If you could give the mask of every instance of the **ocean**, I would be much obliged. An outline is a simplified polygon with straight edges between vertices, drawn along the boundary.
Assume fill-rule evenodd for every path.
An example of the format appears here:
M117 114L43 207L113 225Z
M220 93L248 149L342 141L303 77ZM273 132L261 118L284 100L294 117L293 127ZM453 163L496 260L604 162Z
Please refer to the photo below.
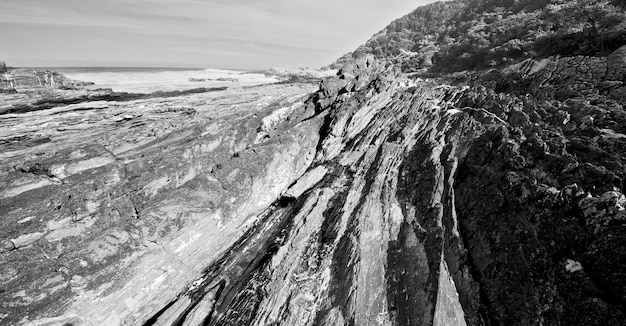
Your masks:
M279 82L276 78L268 76L261 72L215 69L173 68L143 68L111 67L54 67L52 68L34 68L38 69L45 69L60 72L69 78L87 82L92 82L96 85L88 86L88 88L110 88L118 92L149 93L157 91L165 91L184 90L203 87L240 87Z

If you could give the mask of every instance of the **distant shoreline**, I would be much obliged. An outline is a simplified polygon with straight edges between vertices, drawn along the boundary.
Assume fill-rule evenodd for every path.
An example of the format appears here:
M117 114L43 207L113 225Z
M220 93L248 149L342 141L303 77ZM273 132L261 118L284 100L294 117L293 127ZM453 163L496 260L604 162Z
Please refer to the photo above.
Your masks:
M176 71L202 71L208 68L187 68L165 67L19 67L22 68L36 70L45 70L56 71L62 73L87 73L110 72L153 72Z
M218 68L206 67L202 68L184 67L128 67L120 66L122 67L104 66L58 66L60 67L53 66L49 67L29 66L7 66L8 70L14 69L45 70L64 72L147 72L170 71L203 71L209 69L243 72L258 73L262 73L270 70L272 68L262 69L251 69L229 68Z

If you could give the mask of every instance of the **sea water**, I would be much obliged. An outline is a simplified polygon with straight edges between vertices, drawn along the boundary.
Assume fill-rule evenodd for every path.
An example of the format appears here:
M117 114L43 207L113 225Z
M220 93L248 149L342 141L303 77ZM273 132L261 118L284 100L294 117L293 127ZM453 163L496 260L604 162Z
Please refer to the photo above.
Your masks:
M72 79L95 83L87 88L110 88L114 91L120 92L147 93L158 91L164 91L185 90L203 87L240 87L279 82L276 78L260 72L214 69L172 68L137 68L85 67L72 67L70 68L45 68L47 69L57 71ZM231 79L224 81L217 81L218 78ZM197 81L189 81L193 78Z

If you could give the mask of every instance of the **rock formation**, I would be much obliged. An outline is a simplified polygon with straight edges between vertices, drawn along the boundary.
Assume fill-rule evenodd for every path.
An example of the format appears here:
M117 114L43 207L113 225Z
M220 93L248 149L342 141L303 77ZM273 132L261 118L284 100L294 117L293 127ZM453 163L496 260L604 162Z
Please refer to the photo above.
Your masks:
M131 111L112 122L130 128L108 137L105 125L93 130L90 142L62 132L37 139L31 130L3 154L4 173L0 206L3 217L3 302L7 303L5 321L68 324L223 325L465 325L588 324L592 322L617 325L624 320L624 250L617 249L624 240L624 159L618 150L626 140L622 103L611 99L622 91L624 70L588 57L554 59L558 64L531 62L502 72L501 80L518 81L505 93L496 93L481 86L461 87L408 79L395 67L368 58L342 68L337 77L323 81L318 91L305 98L289 97L260 110L254 101L245 109L222 115L198 110L172 112L167 132L151 133L166 121L149 117L159 110L149 110L139 119ZM574 98L544 102L541 96L561 94L588 90L597 96L596 103ZM515 95L520 83L532 94ZM25 123L16 115L14 125Z
M317 81L323 78L331 77L336 74L337 70L329 69L313 69L306 67L307 68L300 67L302 68L273 68L263 73L269 77L275 78L284 83L297 82L306 82Z
M286 187L305 171L315 152L320 118L303 122L275 120L303 109L296 99L313 90L312 86L291 85L278 88L270 87L189 95L185 97L146 99L125 103L100 101L69 105L27 114L6 114L2 120L0 203L2 249L0 267L3 309L1 317L3 324L32 323L107 325L125 321L131 324L143 323L199 277L211 262L223 255L254 224L258 214L275 200ZM231 103L234 97L239 101L239 110L233 110ZM298 123L302 127L293 129L287 127Z
M192 78L194 77L190 78L189 77L188 81L193 82L199 82L216 81L235 82L239 82L239 79L235 78L218 78L214 79L208 78Z
M626 318L626 202L624 193L626 168L626 81L625 46L606 56L555 56L527 59L501 68L433 78L403 73L402 66L368 56L344 64L335 76L318 84L289 83L165 98L138 98L128 102L90 101L31 112L5 114L0 121L0 280L1 320L7 324L63 325L623 325Z
M3 94L0 103L0 115L11 113L21 113L49 109L59 106L96 101L112 101L121 102L153 98L177 97L192 94L225 90L228 87L203 87L180 91L159 91L146 94L138 93L114 92L108 88L98 88L94 89L84 88L94 83L70 79L57 72L28 70L30 69L16 69L8 73L0 74L0 94Z
M239 82L239 79L235 78L218 78L214 80L218 81L235 82Z
M7 70L6 63L4 61L0 61L0 72L6 72Z
M25 91L42 88L66 88L73 89L88 85L93 85L93 83L74 80L68 78L58 72L48 71L39 71L23 68L18 69L13 69L8 73L0 74L0 88L5 88L10 87ZM1 69L0 72L4 72Z

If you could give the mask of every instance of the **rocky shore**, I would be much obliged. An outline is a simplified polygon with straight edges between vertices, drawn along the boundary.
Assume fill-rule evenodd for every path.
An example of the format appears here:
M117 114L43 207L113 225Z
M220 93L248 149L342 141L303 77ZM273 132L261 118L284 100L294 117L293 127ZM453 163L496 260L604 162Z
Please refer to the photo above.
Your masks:
M626 317L626 51L621 25L623 2L611 1L595 7L612 15L600 32L595 24L562 19L566 13L586 14L585 6L553 6L528 0L509 2L464 0L444 2L421 8L377 34L354 54L345 55L335 65L337 73L274 70L285 79L275 85L137 94L87 89L57 73L10 70L0 77L0 324L16 325L471 325L625 325ZM563 41L539 52L546 40ZM480 41L480 50L467 42Z
M0 200L2 250L0 272L3 323L42 325L368 325L464 325L589 324L618 325L624 320L625 270L624 149L626 145L623 87L626 71L616 54L607 58L575 57L523 63L469 86L455 86L402 74L397 67L368 57L343 67L337 75L316 86L309 84L284 84L171 98L140 99L127 102L98 101L3 116ZM592 101L585 95L559 98L563 91L582 93L583 89L595 94ZM500 94L481 86L491 80L499 81Z
M1 154L0 213L2 221L0 276L4 306L1 317L3 323L48 323L44 318L68 313L83 317L50 319L51 324L76 324L87 315L84 324L109 324L129 318L139 322L142 317L124 312L126 303L133 305L133 312L139 308L147 321L153 308L174 297L181 288L174 286L171 291L155 283L163 282L184 285L202 273L206 263L221 254L249 228L256 215L293 181L294 175L302 174L316 144L307 128L276 134L274 125L291 110L299 110L298 99L314 90L314 86L298 84L195 94L182 97L154 98L126 102L94 101L17 114L4 114L0 124ZM276 109L284 106L284 113L261 120ZM265 124L265 135L256 134L262 120Z
M202 87L180 91L159 91L147 94L141 93L115 92L108 88L90 89L83 87L94 83L74 80L69 79L60 73L48 71L38 71L26 69L14 69L4 73L0 73L0 115L11 113L23 113L33 111L44 110L66 105L98 101L107 101L124 102L142 99L176 97L192 94L226 90L228 87Z
M0 89L10 92L7 90L13 90L30 91L43 88L53 88L74 89L89 85L94 85L90 82L79 81L70 79L57 72L51 71L41 71L24 68L18 68L7 70L5 66L4 69L0 70Z

